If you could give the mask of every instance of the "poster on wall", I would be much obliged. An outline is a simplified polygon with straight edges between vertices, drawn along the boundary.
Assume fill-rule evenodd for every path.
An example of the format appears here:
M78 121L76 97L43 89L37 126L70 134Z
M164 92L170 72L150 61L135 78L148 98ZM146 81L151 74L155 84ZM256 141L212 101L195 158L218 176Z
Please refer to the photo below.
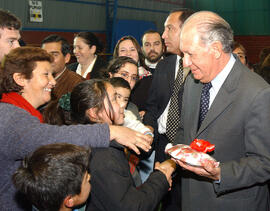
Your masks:
M30 18L30 22L43 22L42 7L42 1L34 0L29 0L29 8Z

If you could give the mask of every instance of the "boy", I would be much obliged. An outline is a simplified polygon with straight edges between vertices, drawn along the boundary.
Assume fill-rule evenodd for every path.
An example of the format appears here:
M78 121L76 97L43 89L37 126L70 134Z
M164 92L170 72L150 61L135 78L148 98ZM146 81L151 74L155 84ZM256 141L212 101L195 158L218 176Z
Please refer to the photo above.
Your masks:
M128 103L131 91L131 89L128 82L122 78L118 77L115 77L110 79L110 82L113 86L117 94L117 101L120 106L121 107L126 108ZM137 117L130 111L125 109L125 115L124 122L123 126L127 127L142 133L146 135L149 135L153 137L153 134L151 130L138 120L137 121Z
M83 147L65 143L57 143L43 146L39 148L28 157L25 158L22 164L18 169L13 176L13 182L18 190L27 196L31 203L40 211L70 211L75 207L84 203L87 199L91 190L90 179L90 174L88 173L90 157L90 150Z
M128 152L127 155L129 161L131 174L135 182L136 186L138 186L142 183L145 182L148 177L153 170L154 162L154 157L155 153L153 152L149 158L145 159L139 160L136 155L132 154ZM110 79L110 83L113 85L115 90L117 94L117 101L120 106L126 108L128 103L131 91L131 89L128 82L122 78L118 77L115 77ZM137 119L137 117L130 111L125 109L124 112L125 116L124 118L124 122L123 126L133 129L146 135L154 136L152 131Z

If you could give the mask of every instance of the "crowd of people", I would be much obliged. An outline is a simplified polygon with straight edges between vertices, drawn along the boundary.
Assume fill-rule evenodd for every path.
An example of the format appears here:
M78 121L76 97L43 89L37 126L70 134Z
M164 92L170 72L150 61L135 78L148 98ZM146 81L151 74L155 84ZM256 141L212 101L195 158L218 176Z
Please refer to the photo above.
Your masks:
M250 210L269 210L270 148L268 138L270 134L270 47L263 50L260 56L260 62L253 66L249 63L244 46L234 40L233 31L228 23L216 13L208 11L196 11L184 8L171 11L164 24L164 33L149 29L141 36L142 45L132 36L125 36L118 40L110 62L100 56L104 46L93 32L80 32L74 35L73 52L77 62L69 64L72 54L70 45L64 37L52 34L42 40L39 47L19 46L20 37L21 22L13 13L0 9L0 114L2 120L0 124L0 169L0 210L77 211L133 210L158 211L179 210L183 211ZM205 159L200 161L201 166L194 166L165 154L165 148L168 143L189 145L193 139L205 139L215 145L215 149L211 156L220 163Z

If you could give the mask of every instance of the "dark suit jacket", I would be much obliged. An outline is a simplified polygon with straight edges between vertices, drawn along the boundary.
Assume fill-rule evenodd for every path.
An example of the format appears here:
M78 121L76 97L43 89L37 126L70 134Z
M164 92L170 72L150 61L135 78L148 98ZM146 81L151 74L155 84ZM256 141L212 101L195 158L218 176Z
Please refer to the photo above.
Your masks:
M184 171L182 177L182 211L224 211L270 210L268 189L265 183L270 177L270 86L258 75L252 72L240 63L241 62L237 59L230 73L219 91L198 131L197 130L200 106L200 97L202 89L202 84L189 76L185 84L183 99L182 115L183 129L177 134L176 143L190 144L191 141L196 138L206 139L215 145L215 150L212 155L216 160L220 162L221 172L221 182L217 184L205 178L196 175L188 171Z
M152 126L157 132L157 120L164 111L170 99L172 93L173 87L173 83L175 79L175 68L177 56L176 55L172 55L165 58L158 63L156 67L156 70L153 76L152 82L149 93L148 99L146 105L146 113L144 117L144 124Z
M155 161L161 162L169 158L164 152L165 148L168 142L166 135L160 135L158 132L158 126L157 121L158 119L164 111L170 99L172 94L175 77L175 68L177 57L177 55L170 55L159 62L156 68L156 70L153 76L152 84L150 90L148 99L146 105L146 113L143 120L145 125L151 125L154 129L154 141L153 141L155 152L156 150ZM179 108L181 108L182 103L181 99L183 91L183 85L179 92ZM185 73L189 71L185 71Z
M152 79L152 75L145 77L139 80L136 84L131 93L130 97L130 101L134 103L138 107L139 111L145 111L146 109L146 102L148 98L149 92L150 86L151 88Z
M91 179L91 184L92 186L89 204L87 210L88 211L150 211L155 209L164 194L168 192L169 185L164 174L159 171L153 171L145 183L136 188L133 181L130 171L128 161L125 155L123 146L120 145L113 141L112 141L109 148L105 148L93 149L93 153L90 165Z
M98 55L92 70L90 74L90 78L87 78L87 79L102 78L101 72L99 72L107 68L108 62L104 60L99 56ZM76 72L77 66L78 66L78 62L77 62L67 65L67 68L75 72Z

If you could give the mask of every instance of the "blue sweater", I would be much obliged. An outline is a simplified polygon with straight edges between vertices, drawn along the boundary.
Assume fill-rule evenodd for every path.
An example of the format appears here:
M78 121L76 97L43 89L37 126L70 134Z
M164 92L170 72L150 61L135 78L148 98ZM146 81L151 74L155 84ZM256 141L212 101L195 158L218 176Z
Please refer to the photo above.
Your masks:
M17 194L12 182L12 176L15 171L20 165L23 158L29 153L33 151L40 146L57 142L66 142L79 145L95 147L105 147L109 146L109 138L110 134L108 125L104 124L88 125L61 126L57 126L45 124L41 124L39 120L31 115L27 111L12 105L4 103L0 103L0 115L1 119L0 124L0 210L10 210L14 211L19 210L24 210L21 206L25 206L28 204L22 195Z

